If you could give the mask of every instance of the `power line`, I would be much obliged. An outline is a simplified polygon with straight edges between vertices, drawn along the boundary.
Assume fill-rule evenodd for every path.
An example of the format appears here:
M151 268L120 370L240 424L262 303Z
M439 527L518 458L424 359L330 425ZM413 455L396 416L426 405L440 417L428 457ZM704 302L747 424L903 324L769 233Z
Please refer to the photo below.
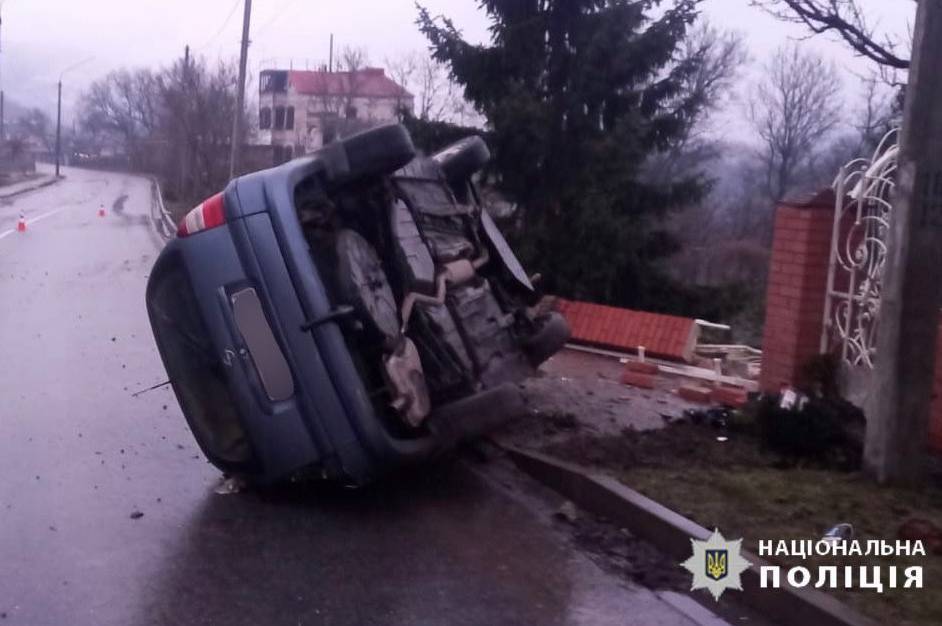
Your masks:
M200 46L193 49L195 51L205 49L217 39L224 31L234 14L236 9L242 0L235 0L230 9L223 23L213 36Z
M270 26L275 23L278 19L282 18L291 7L297 4L298 0L286 0L282 7L276 10L275 14L254 33L254 37L258 37Z

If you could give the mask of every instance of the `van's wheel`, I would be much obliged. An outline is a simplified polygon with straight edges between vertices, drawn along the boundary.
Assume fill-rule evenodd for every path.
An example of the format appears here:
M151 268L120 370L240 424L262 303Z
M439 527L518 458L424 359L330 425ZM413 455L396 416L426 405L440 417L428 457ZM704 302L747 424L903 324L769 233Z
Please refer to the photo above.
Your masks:
M401 124L390 124L366 130L343 139L342 144L346 155L349 172L345 178L353 180L391 174L411 161L415 156L415 148L408 132Z
M485 142L480 136L474 135L454 143L437 153L432 157L440 166L447 180L451 182L466 180L485 166L490 159L490 152Z
M378 255L368 241L355 231L348 229L342 229L336 235L337 271L337 283L340 295L344 302L354 307L358 318L364 325L365 331L388 346L395 345L400 330L399 311L394 295Z

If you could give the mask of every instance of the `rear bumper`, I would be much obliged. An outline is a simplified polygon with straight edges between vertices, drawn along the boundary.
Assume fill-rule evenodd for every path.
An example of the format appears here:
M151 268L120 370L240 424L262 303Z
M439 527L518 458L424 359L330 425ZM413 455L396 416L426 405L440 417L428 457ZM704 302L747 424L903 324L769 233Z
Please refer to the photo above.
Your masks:
M152 272L148 289L148 303L156 341L175 392L196 439L209 459L222 469L242 473L262 482L273 480L305 467L328 463L340 441L331 440L320 428L319 412L333 409L340 414L339 403L325 373L312 381L305 381L299 375L298 359L313 358L283 332L283 326L271 305L269 284L252 271L252 263L235 243L241 238L236 234L245 227L238 221L189 238L172 240L161 254ZM206 357L221 363L228 392L251 448L252 460L245 466L235 467L223 460L193 420L194 407L188 406L186 385L193 382L181 380L185 372L175 371L169 352L174 349L171 337L162 337L152 309L151 289L160 279L165 267L181 263L190 285L180 285L179 289L190 289L207 334L206 343L210 348ZM249 288L256 289L265 312L269 326L293 378L293 394L274 401L269 397L250 349L236 323L231 302L232 295Z

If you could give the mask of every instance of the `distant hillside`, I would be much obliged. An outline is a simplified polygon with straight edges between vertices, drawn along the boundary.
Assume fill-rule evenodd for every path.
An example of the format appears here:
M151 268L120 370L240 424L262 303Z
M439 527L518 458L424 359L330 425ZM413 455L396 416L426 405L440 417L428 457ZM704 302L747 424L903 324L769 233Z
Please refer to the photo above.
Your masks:
M4 116L5 124L16 120L30 109L6 95L4 96Z

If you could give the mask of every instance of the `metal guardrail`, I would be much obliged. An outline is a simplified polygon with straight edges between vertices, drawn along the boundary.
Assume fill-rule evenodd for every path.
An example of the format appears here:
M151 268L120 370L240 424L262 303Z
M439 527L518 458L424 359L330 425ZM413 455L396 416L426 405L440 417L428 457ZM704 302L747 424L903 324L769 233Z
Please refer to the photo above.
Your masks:
M168 241L174 237L176 232L176 226L172 218L164 205L159 182L155 177L151 177L154 199L151 209L151 217L158 232L164 239Z

